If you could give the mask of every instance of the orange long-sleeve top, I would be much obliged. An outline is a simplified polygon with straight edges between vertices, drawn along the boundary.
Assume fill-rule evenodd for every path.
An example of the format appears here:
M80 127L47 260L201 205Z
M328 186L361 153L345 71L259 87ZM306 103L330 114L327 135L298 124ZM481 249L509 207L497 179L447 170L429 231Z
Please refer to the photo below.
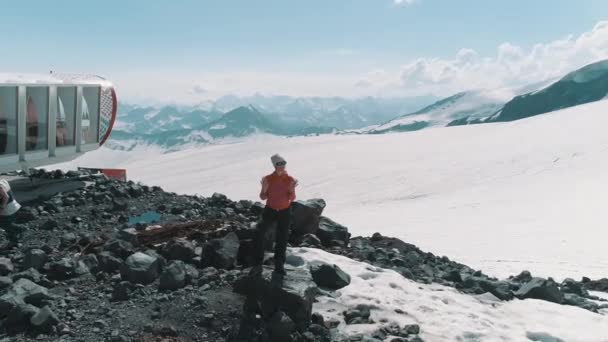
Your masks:
M296 197L295 190L295 179L287 174L286 172L279 176L275 171L273 173L264 177L268 185L267 189L264 193L263 187L259 197L266 201L266 205L272 209L279 210L287 209Z

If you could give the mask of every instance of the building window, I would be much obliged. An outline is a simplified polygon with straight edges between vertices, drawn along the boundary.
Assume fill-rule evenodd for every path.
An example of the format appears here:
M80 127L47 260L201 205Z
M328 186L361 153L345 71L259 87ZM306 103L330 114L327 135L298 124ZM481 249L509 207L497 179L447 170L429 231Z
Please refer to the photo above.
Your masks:
M0 155L17 154L17 119L18 115L17 110L17 87L0 87Z
M76 106L76 87L57 87L57 106L56 129L56 146L58 147L75 145L75 128Z
M99 95L100 87L84 87L82 94L82 110L81 114L82 126L82 144L90 144L99 142Z
M48 149L48 87L28 87L26 93L27 104L26 105L26 151L44 150Z

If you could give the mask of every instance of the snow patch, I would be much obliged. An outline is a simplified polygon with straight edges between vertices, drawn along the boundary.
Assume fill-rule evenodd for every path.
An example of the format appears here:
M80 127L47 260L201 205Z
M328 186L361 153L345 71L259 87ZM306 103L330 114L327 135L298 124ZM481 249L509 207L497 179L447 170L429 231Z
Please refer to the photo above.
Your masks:
M327 319L336 319L342 322L337 329L346 334L371 333L383 325L394 322L402 326L408 324L419 324L421 328L421 337L428 341L525 341L532 337L552 337L567 341L605 341L608 334L608 316L600 315L572 306L566 306L538 300L515 300L508 302L502 302L490 294L475 296L460 293L455 289L434 284L430 285L417 283L405 278L392 270L384 269L312 248L292 248L290 253L304 259L308 263L302 267L319 262L337 265L352 277L350 285L337 291L332 295L319 296L312 310L320 313ZM346 325L342 312L361 304L371 306L371 319L378 323ZM572 328L575 323L576 329Z

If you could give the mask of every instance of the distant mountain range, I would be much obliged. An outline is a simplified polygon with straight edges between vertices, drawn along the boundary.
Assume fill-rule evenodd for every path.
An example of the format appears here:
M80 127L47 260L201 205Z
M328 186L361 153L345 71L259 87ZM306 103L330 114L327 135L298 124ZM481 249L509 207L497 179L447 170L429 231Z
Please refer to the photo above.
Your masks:
M108 144L110 148L129 149L140 144L152 144L175 150L181 145L208 143L223 139L243 137L260 133L290 136L299 135L338 134L380 134L392 132L413 131L427 128L511 121L603 99L608 95L608 60L591 64L568 74L557 81L548 81L517 88L465 91L437 101L431 97L397 98L388 99L371 97L356 99L333 97L294 98L286 96L262 96L244 97L228 96L187 108L167 106L161 108L120 105L118 119Z

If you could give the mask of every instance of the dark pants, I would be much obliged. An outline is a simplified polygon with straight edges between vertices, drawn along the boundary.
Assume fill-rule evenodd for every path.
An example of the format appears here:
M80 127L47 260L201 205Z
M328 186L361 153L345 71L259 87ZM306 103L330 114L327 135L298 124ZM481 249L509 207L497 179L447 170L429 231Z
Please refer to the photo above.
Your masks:
M275 264L275 270L283 270L286 257L286 253L287 241L289 234L291 215L291 207L278 211L266 206L262 214L262 221L258 224L255 243L255 252L254 261L256 265L260 265L263 263L264 255L265 235L269 227L276 223L276 235L274 252Z

